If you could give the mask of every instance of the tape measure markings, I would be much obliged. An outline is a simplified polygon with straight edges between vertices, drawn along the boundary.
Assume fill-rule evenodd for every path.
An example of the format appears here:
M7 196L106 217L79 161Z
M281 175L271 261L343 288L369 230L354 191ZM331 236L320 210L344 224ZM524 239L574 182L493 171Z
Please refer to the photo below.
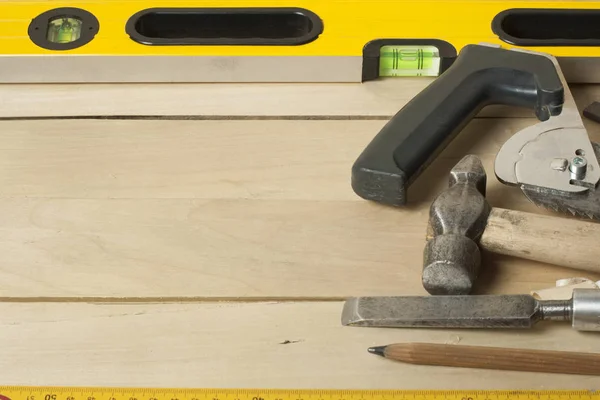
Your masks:
M34 387L0 386L0 400L443 400L600 400L600 391L545 390L541 391L499 391L489 390L485 391L429 390L331 390L307 389L303 390L269 389L181 389L127 388L59 387Z

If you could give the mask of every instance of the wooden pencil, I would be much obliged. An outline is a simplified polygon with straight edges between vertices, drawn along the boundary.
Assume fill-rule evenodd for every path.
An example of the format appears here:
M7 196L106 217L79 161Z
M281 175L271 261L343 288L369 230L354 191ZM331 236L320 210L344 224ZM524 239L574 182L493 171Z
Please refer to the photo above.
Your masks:
M591 353L505 348L424 343L400 343L384 346L372 347L368 349L369 352L392 360L413 364L488 369L586 375L600 375L600 354Z

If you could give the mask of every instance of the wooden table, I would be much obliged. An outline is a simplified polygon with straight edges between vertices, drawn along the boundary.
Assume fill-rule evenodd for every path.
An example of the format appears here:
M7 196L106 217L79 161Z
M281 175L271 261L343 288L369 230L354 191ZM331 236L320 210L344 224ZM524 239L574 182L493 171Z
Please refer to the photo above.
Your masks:
M528 202L519 190L499 184L493 174L492 161L501 144L519 129L536 122L529 111L500 107L485 109L414 184L409 208L393 209L366 202L352 192L349 181L352 162L390 116L431 81L427 79L400 79L362 84L267 85L0 85L0 297L0 383L20 385L85 385L179 387L422 388L600 389L600 378L401 365L367 354L367 346L407 341L418 341L582 351L600 351L598 335L573 332L567 325L543 324L532 331L438 331L349 328L340 326L341 303L346 296L424 294L419 280L429 202L446 186L449 168L467 153L480 155L488 172L488 199L495 206L545 213ZM583 275L598 280L600 276L548 265L486 254L478 293L525 293L554 285L556 279ZM580 107L598 98L599 87L573 87ZM600 140L600 126L586 120L593 139Z

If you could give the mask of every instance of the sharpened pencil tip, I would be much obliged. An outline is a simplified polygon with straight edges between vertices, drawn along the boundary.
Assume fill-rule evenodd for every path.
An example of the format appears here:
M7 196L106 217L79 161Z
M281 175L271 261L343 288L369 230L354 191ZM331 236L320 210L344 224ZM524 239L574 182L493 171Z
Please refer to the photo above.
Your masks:
M385 350L386 346L374 346L376 347L372 347L368 348L368 352L370 353L384 357L385 357Z

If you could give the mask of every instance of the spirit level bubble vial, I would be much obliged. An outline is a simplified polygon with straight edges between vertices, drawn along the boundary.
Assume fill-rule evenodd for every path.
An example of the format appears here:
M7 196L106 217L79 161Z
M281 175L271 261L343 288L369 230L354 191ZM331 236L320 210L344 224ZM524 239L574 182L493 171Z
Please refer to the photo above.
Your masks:
M380 53L380 67L379 76L383 77L402 76L438 76L440 72L440 61L439 52L437 48L433 46L382 46Z

